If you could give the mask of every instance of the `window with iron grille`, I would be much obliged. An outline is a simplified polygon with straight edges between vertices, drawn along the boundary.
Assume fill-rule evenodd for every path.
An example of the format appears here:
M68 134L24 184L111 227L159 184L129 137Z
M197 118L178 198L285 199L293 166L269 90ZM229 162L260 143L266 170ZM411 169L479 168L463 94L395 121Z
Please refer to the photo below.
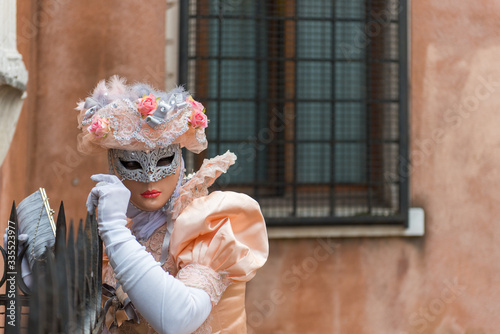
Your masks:
M210 123L207 133L210 148L195 163L201 165L201 159L232 150L238 157L237 164L216 183L215 187L247 193L259 201L269 226L357 224L406 224L408 219L408 199L407 50L406 2L395 0L191 0L181 3L180 52L180 80L206 107Z

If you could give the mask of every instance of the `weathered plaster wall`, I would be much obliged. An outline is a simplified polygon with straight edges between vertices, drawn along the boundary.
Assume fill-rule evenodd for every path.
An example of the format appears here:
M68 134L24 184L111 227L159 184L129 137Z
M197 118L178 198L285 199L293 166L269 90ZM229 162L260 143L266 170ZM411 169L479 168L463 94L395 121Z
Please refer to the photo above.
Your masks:
M411 195L412 205L425 208L427 231L425 238L411 239L332 239L332 255L323 251L322 240L275 240L271 242L271 258L249 287L249 321L255 333L312 333L401 334L412 333L461 334L498 333L500 306L500 226L498 222L500 215L500 130L500 34L500 2L491 0L476 1L418 0L411 4Z
M424 207L426 214L427 233L424 238L332 239L272 240L270 260L248 287L248 316L251 333L300 333L397 334L417 333L458 334L493 334L498 332L500 304L500 226L496 223L500 213L497 203L500 193L500 134L498 130L500 103L500 2L495 0L469 1L434 0L413 0L411 7L411 152L412 156L411 197L413 206ZM98 80L116 73L133 80L147 80L161 87L164 77L164 22L165 2L113 1L44 1L18 1L18 45L30 74L28 94L11 149L0 171L1 194L0 201L1 226L5 226L12 199L19 201L40 186L45 186L54 207L64 198L68 216L78 218L84 215L83 203L92 183L88 180L91 174L107 170L105 156L89 159L76 152L75 102L86 95Z
M166 3L162 1L143 2L130 0L98 1L45 0L41 1L18 1L18 47L24 58L30 75L28 95L10 151L0 171L2 191L0 209L3 225L14 200L19 201L40 187L45 187L52 207L56 209L63 198L68 218L85 218L85 197L92 185L89 178L93 173L107 172L107 160L105 154L94 157L83 156L76 149L77 124L75 107L78 100L85 98L98 81L116 74L126 77L130 81L146 81L162 89L164 84L165 15Z

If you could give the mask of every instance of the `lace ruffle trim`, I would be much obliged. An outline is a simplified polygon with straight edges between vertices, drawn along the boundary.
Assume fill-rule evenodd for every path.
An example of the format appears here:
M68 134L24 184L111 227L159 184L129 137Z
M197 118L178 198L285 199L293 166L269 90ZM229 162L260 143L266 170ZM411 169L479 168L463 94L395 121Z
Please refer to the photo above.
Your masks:
M198 288L206 291L209 295L213 304L216 305L219 301L226 288L230 285L230 281L226 279L226 275L222 273L218 273L209 267L199 264L193 263L187 265L180 270L177 275L177 278L187 286Z
M217 156L211 159L205 159L198 172L194 174L190 180L188 181L180 188L178 197L174 203L172 213L173 213L172 218L175 220L180 214L194 199L208 195L208 189L222 173L225 173L231 165L235 163L236 159L236 155L228 150L227 152L222 155Z
M193 263L185 266L179 271L176 277L187 286L198 288L206 291L209 295L213 305L217 304L221 298L224 292L230 284L229 280L227 280L224 274L218 273L209 267L199 264ZM213 318L211 314L205 321L193 334L209 334L213 332L210 324Z
M103 283L109 284L110 285L114 287L116 287L117 280L116 279L113 269L109 263L108 263L104 266L103 271Z

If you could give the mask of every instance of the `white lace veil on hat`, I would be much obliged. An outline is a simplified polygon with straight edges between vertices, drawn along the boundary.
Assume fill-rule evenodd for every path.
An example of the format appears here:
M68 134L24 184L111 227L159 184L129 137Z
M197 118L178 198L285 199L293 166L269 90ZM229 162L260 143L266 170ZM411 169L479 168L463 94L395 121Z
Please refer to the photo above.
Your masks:
M101 81L87 99L78 103L77 109L79 113L78 117L79 127L82 131L78 138L78 149L82 152L88 154L109 149L144 150L151 150L161 147L167 147L173 144L178 144L195 153L203 151L207 146L205 131L208 121L202 104L194 100L182 87L178 87L168 92L157 91L147 84L141 83L126 85L125 79L113 75L107 82Z

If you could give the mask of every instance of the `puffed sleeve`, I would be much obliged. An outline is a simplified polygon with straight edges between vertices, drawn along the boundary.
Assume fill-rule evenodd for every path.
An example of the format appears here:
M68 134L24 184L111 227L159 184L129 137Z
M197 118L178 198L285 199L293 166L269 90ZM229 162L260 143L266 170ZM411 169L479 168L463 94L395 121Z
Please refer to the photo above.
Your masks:
M233 282L246 282L253 278L257 270L266 262L268 254L268 242L265 222L258 203L250 197L241 193L216 191L208 195L193 200L182 212L178 217L175 223L170 242L170 254L175 266L180 269L177 275L186 285L201 288L209 293L215 305L227 286Z

